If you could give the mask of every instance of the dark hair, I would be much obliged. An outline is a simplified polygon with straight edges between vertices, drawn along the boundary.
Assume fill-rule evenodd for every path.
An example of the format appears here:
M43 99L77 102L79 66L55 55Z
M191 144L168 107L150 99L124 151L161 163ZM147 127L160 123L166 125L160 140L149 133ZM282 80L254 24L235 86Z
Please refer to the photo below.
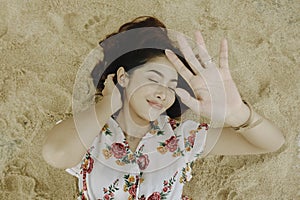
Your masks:
M104 58L98 62L91 73L93 80L93 82L97 90L97 95L102 95L102 91L104 88L104 82L108 74L116 74L119 67L123 66L125 71L129 73L133 71L137 67L147 62L151 59L160 56L165 56L164 49L171 49L187 67L193 74L193 72L185 59L179 49L172 45L172 42L168 36L165 25L156 18L149 16L141 16L121 26L118 31L106 36L106 38L99 42L100 46L103 48ZM183 112L189 108L180 101L180 98L176 95L175 101L170 108L165 111L170 118L177 118L181 116ZM193 96L192 90L179 74L178 79L178 86L185 89ZM122 94L122 88L117 83L117 76L114 76L113 80Z

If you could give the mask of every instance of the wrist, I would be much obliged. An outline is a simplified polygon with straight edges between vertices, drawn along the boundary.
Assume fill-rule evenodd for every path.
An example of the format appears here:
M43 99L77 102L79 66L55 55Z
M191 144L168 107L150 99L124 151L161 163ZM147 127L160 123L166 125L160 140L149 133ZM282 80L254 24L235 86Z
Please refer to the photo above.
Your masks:
M239 116L240 118L241 119L248 115L248 119L244 122L243 123L244 118L243 120L239 120L233 121L230 122L232 126L230 127L232 128L236 131L240 133L242 133L246 131L247 130L251 129L259 124L263 122L264 119L255 113L255 112L252 107L247 101L243 100L244 104L246 108L242 107L242 109L240 109L240 111L239 115L236 115L236 117ZM241 125L241 121L243 122Z
M250 118L251 112L249 107L243 102L241 105L240 109L225 120L226 121L225 123L233 127L238 127L244 124Z

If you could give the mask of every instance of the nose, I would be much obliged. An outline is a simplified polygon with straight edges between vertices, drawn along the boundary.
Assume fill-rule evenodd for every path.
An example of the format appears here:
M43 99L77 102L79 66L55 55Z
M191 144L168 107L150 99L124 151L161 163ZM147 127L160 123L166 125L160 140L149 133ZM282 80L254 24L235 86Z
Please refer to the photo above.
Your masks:
M165 95L163 94L157 94L156 97L163 101L165 100Z
M162 102L163 101L166 99L166 93L165 89L162 88L157 90L155 96L157 97L155 98L159 98Z

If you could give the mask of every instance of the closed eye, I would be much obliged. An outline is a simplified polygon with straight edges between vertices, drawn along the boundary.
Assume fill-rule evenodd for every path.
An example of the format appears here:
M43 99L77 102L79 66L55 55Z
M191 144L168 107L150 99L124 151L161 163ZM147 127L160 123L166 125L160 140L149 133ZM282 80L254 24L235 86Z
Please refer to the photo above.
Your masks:
M148 79L148 80L158 83L158 81L152 79Z
M158 81L151 79L147 79L149 80L156 83L160 83ZM175 94L175 89L174 89L170 87L167 87L174 92Z
M170 87L168 88L173 91L175 94L176 92L174 91L176 90Z

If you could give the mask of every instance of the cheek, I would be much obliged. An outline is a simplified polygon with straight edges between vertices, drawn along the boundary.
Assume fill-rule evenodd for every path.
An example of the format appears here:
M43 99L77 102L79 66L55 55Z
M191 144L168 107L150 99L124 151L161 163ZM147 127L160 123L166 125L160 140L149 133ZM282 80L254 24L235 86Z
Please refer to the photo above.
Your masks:
M145 86L141 86L137 88L130 88L130 89L126 91L126 95L129 102L136 104L140 104L139 103L144 101L147 96L147 94L150 88Z
M154 97L154 95L156 91L156 89L153 85L149 84L145 84L138 87L132 88L128 88L127 92L127 99L131 102L136 102L145 100L148 97ZM166 89L166 98L165 102L167 106L168 107L172 106L175 101L175 93L170 90Z
M132 95L136 95L136 93L140 93L141 90L143 90L143 88L148 88L149 90L149 84L146 84L145 81L137 80L132 80L134 81L130 82L127 88L127 94L130 95L130 94Z

